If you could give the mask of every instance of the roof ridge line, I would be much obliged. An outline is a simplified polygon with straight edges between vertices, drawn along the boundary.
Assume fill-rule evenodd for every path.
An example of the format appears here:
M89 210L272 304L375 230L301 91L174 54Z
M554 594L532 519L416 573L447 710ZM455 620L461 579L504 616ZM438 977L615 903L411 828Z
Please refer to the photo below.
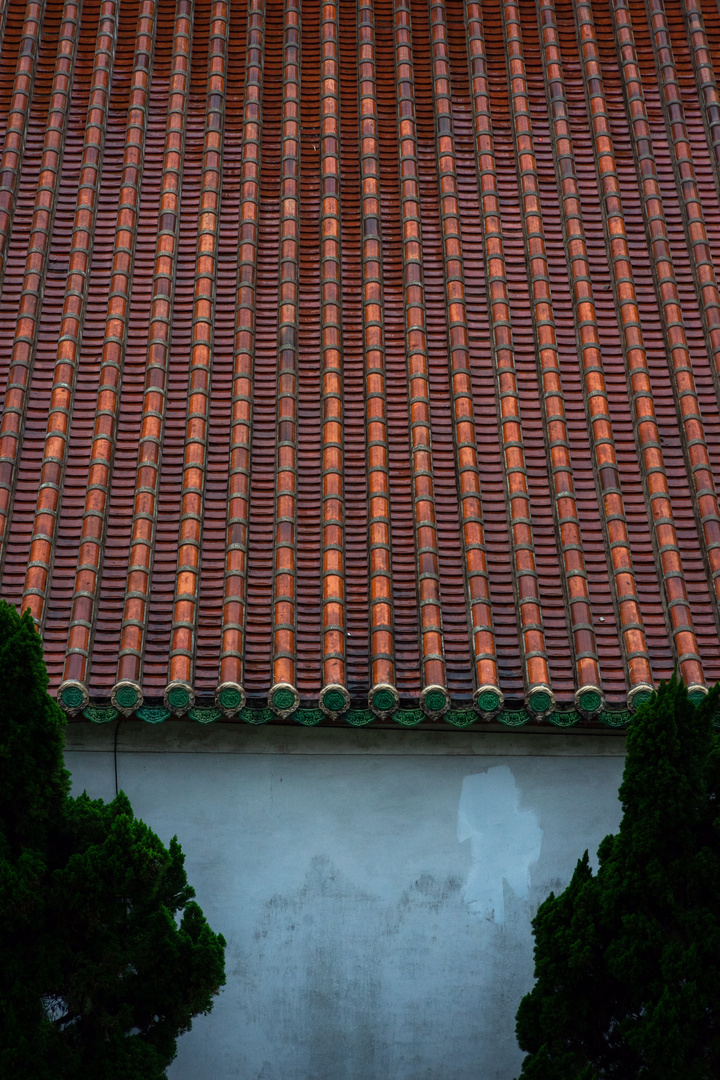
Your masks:
M399 178L402 236L405 347L406 357L410 459L413 497L412 501L421 657L422 684L424 689L433 688L425 699L437 705L432 711L439 716L448 707L449 698L445 691L446 681L436 517L427 349L425 282L422 260L422 233L417 148L417 126L415 102L410 0L394 0L394 50L397 91L397 133L399 158L402 162Z
M23 443L29 394L31 390L50 248L58 198L58 190L65 148L65 139L79 35L82 0L65 0L62 13L39 172L25 259L25 267L0 426L0 576L3 572L17 481L17 465ZM8 231L15 203L20 160L18 160L8 215ZM0 290L7 249L7 242L0 246ZM23 142L31 103L28 95L26 114L23 121ZM34 50L35 66L40 47L37 43ZM0 240L5 235L0 226Z
M297 653L297 531L298 375L300 200L299 168L294 167L300 156L300 89L302 54L301 25L301 0L283 0L283 76L280 196L276 421L276 447L273 588L272 592L273 636L272 654L273 682L268 695L268 704L282 715L288 715L299 705L299 696L295 688Z
M397 705L395 659L391 511L388 472L389 455L387 385L385 362L385 312L380 179L374 0L358 0L358 119L359 129L362 303L365 416L367 456L367 489L370 611L370 685L367 703L380 715L389 715Z
M575 669L576 692L580 698L591 694L599 712L603 699L597 692L602 683L589 591L565 409L538 176L534 146L519 8L512 0L505 0L502 5L507 57L514 147L523 222L523 234L528 278L531 291L531 303L549 485L555 494L551 500L565 606Z
M70 430L78 368L80 360L98 208L98 197L104 157L104 132L108 111L118 27L118 0L102 0L96 38L95 55L86 116L86 125L72 233L68 275L65 289L55 367L44 440L43 455L28 563L21 607L28 607L35 623L42 633L47 609L46 600L54 562L56 539L68 453Z
M215 692L216 701L229 715L242 707L245 695L243 687L247 596L247 573L255 347L256 293L261 152L263 78L265 37L265 0L248 0L239 217L237 298L235 315L232 395L224 577L219 682Z
M466 0L466 32L474 125L474 148L491 332L491 340L504 479L518 636L523 664L523 680L528 701L537 693L538 711L543 713L554 707L538 584L518 389L500 211L494 142L485 56L482 9L479 3Z
M676 85L677 77L672 46L663 5L647 0L648 25L659 83L661 103L673 168L673 174L700 313L717 402L720 407L720 292L696 176L682 98ZM720 193L720 147L711 142L713 173ZM633 39L630 11L615 0L611 5L615 25L620 11L626 11L630 34ZM707 105L704 94L699 93L704 120L707 125ZM658 40L661 34L667 38L662 46ZM678 145L683 142L682 161ZM693 54L693 65L697 74L698 68ZM666 57L663 63L661 53Z
M142 0L138 12L135 40L135 61L130 82L122 173L118 200L124 209L117 222L109 293L112 297L106 317L96 410L75 578L62 685L68 681L85 688L89 680L88 662L93 643L97 614L97 601L103 566L110 484L112 477L117 436L118 412L127 338L129 291L134 261L147 122L146 104L150 89L150 58L154 50L157 21L157 0ZM138 62L139 53L149 55L147 64Z
M208 451L207 445L211 402L219 231L222 197L224 134L227 81L227 53L229 34L229 0L213 0L210 15L208 50L208 70L201 184L198 209L193 312L178 542L178 552L168 668L168 683L164 697L173 710L180 713L193 704L194 692L201 557Z
M568 275L573 284L573 305L589 437L592 445L594 477L605 537L611 590L618 625L621 629L623 654L631 701L639 694L646 694L653 685L652 670L639 600L608 401L598 327L574 156L574 149L568 114L554 0L538 0L538 11L548 112L551 126L553 152L565 241ZM554 93L553 88L559 86L560 93Z
M347 689L346 638L347 630L345 532L344 421L342 262L342 207L341 203L339 25L337 0L323 0L321 7L320 38L320 282L321 333L322 519L322 599L323 617L322 634L323 652L320 706L331 716L339 716L351 703Z
M435 152L442 237L448 355L448 374L452 411L454 452L468 629L476 706L487 716L493 715L503 704L503 695L500 688L497 652L492 612L477 445L466 295L465 273L452 106L451 66L445 0L429 5L429 40L435 134Z
M185 136L190 77L194 0L177 0L175 15L161 186L158 210L158 231L155 253L141 425L137 453L137 475L117 669L116 687L131 683L141 695L145 645L157 526L158 503L167 395L167 369L171 339L171 323L178 249L179 215L184 157Z
M658 429L622 208L622 199L609 121L602 73L591 5L585 0L577 0L574 9L583 77L591 126L595 162L610 270L615 292L617 316L623 348L628 389L633 415L633 424L657 571L662 587L663 606L674 654L686 685L693 687L704 686L704 676L691 614ZM593 108L593 101L600 103L598 108ZM611 217L614 228L610 234Z
M12 185L9 189L4 182L0 191L9 191L9 195L0 208L0 292L3 287L9 243L16 205L18 184L23 162L28 124L32 102L46 6L46 0L28 0L19 44L18 55L0 163L0 175L4 181L7 174L12 174ZM2 26L4 32L9 2L3 3ZM18 124L13 126L13 115L18 117ZM23 42L30 42L30 47L23 48Z
M647 237L647 244L653 260L653 279L665 337L668 366L671 377L688 480L692 490L698 536L712 600L716 625L720 634L720 512L702 416L696 388L669 238L641 76L629 9L615 2L611 7L618 55L633 147L638 186L643 196L641 202Z

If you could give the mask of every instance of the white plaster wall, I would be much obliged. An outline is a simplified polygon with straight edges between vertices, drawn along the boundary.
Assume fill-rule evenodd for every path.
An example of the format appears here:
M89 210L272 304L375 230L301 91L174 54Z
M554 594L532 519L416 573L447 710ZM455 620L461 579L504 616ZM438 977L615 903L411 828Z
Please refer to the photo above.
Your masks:
M227 984L209 1017L200 1017L180 1042L173 1080L514 1080L522 1057L514 1040L514 1016L519 1000L532 984L531 918L545 895L566 885L577 858L618 826L617 790L623 765L621 738L596 736L302 730L282 729L182 732L125 725L119 734L118 775L136 811L166 842L176 832L186 853L188 874L212 927L227 938ZM111 799L114 779L111 731L71 729L66 757L76 790Z

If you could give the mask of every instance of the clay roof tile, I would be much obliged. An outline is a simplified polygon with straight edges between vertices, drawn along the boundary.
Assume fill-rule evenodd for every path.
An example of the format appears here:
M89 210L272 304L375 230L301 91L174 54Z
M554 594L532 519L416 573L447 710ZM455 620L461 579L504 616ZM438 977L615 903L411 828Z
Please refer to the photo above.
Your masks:
M0 19L0 364L4 405L0 434L0 561L3 597L30 610L44 638L52 688L68 711L103 719L120 714L275 720L421 723L440 719L619 723L675 665L697 695L720 676L720 292L714 260L720 187L720 14L702 0L612 0L609 6L566 0L282 0L140 0L126 7L107 0L7 0Z

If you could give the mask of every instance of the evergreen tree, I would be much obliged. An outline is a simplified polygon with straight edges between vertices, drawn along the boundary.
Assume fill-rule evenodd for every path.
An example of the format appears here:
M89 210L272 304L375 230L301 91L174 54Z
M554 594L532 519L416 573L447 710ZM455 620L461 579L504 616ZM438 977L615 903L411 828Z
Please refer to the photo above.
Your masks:
M146 825L135 818L123 792L111 803L69 795L70 778L63 766L64 717L49 695L40 639L30 618L0 601L0 669L4 677L0 706L0 1076L39 1080L160 1080L175 1056L177 1036L190 1028L193 1016L210 1011L214 995L224 983L224 939L211 931L187 881L182 851L175 837L167 849Z
M682 683L673 679L636 713L628 734L626 763L619 795L624 812L618 834L606 837L598 849L599 872L594 876L586 853L578 863L569 886L557 898L553 893L541 906L534 921L536 985L519 1006L516 1031L520 1047L527 1052L521 1075L526 1080L678 1080L715 1080L720 1074L720 752L712 721L718 705L718 687L696 708Z

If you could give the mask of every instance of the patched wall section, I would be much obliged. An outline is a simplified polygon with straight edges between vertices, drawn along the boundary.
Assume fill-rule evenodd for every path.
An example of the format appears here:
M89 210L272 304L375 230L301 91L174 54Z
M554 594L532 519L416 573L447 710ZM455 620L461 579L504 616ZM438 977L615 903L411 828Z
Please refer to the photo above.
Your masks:
M563 887L586 846L593 856L600 840L619 823L618 787L622 769L622 739L614 737L357 732L351 740L335 739L342 732L276 730L204 733L201 739L128 725L119 732L118 776L135 809L166 841L176 832L185 851L189 876L213 928L226 936L228 983L211 1016L200 1018L182 1042L171 1080L513 1080L522 1059L513 1035L517 1002L532 983L531 917L549 890ZM115 791L111 730L82 732L71 730L67 761L76 789L109 799Z

